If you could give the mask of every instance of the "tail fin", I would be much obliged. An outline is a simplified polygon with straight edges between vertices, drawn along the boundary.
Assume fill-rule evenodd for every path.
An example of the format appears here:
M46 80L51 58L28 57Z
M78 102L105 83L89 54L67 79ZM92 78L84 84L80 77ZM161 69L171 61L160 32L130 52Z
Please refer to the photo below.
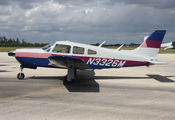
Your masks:
M160 48L162 42L165 34L166 34L166 30L155 30L150 36L146 38L146 39L139 47L132 51L135 52L133 53L139 54L143 56L149 57L152 58L156 58Z

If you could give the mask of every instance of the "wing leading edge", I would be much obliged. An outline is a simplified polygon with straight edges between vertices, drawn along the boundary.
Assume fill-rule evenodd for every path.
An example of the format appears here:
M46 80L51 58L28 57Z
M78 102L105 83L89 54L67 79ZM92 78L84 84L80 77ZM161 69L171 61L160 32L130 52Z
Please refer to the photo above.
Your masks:
M48 58L50 62L50 65L56 67L66 68L70 68L74 67L76 69L84 70L89 68L89 66L82 60L78 58L75 58L70 56L56 55L51 55L53 56L49 56Z

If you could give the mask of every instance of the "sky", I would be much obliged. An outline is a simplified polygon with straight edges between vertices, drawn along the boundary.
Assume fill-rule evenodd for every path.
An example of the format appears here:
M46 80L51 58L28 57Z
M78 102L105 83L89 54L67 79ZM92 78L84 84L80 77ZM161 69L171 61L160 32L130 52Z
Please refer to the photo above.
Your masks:
M166 42L175 41L175 0L0 0L0 36L6 36L6 38L19 38L20 40L25 39L25 41L33 43L48 43L56 41L65 40L89 44L101 43L106 40L106 44L114 44L118 43L123 44L135 43L140 44L142 43L144 37L151 34L155 29L156 26L158 30L168 30L163 41Z

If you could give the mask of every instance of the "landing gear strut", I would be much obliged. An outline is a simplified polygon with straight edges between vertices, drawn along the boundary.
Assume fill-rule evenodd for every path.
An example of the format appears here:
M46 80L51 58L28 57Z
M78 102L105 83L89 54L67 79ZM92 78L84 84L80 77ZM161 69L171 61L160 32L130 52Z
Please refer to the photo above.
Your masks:
M20 66L20 73L17 74L17 78L20 80L24 79L25 76L23 72L22 73L23 68L24 67Z
M70 68L69 66L67 74L64 79L65 82L68 83L73 83L74 81L75 76L76 72L76 68L75 70L74 67Z

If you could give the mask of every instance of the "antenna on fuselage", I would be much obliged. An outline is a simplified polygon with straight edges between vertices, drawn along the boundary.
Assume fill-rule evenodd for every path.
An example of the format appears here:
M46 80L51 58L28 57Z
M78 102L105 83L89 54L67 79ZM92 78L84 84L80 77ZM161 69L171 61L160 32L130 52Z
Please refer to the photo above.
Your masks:
M119 51L120 51L120 50L123 46L125 44L123 44L118 48L115 50Z
M105 41L98 46L99 47L100 47L107 41Z

